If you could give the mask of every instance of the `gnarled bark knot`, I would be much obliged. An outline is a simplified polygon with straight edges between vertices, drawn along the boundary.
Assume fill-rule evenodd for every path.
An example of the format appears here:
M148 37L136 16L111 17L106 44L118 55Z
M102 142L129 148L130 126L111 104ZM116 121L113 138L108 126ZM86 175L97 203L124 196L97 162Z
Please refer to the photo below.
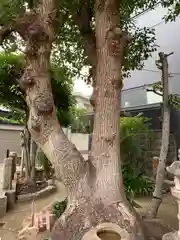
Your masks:
M132 39L133 38L126 33L122 31L119 27L114 27L116 28L109 29L106 34L106 38L108 42L108 47L110 51L112 56L119 56L123 57L124 55L124 51L126 47L127 47L129 43Z
M82 240L126 240L130 239L130 234L125 230L120 227L116 224L110 223L102 223L88 231L82 238Z

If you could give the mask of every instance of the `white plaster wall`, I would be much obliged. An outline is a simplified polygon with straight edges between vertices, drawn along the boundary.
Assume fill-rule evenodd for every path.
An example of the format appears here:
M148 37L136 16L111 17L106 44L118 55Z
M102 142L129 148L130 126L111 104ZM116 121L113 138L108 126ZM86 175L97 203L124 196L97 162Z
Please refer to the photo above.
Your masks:
M177 18L175 22L170 22L166 23L163 19L164 16L167 12L167 10L159 6L158 5L155 9L144 14L135 19L137 24L140 28L147 27L154 27L156 34L156 44L159 45L157 52L153 53L151 57L143 63L145 63L144 69L140 71L135 71L131 72L131 77L130 77L124 81L124 90L157 82L161 79L161 75L160 71L156 68L155 62L158 58L158 52L163 51L166 53L174 52L175 53L168 58L169 64L169 71L171 74L171 78L169 78L169 93L175 93L180 94L180 37L180 33L179 29L180 23L180 17ZM159 97L153 94L149 94L147 97L147 102L144 102L144 104L160 101ZM134 90L133 94L136 94ZM138 97L139 92L136 96Z

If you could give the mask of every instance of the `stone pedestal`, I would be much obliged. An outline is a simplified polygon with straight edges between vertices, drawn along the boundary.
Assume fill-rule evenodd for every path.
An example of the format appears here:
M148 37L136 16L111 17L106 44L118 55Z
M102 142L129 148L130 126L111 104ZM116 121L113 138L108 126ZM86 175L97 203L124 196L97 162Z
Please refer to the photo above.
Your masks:
M14 175L16 171L17 156L17 153L15 152L10 152L9 157L13 158L12 159L12 179L14 179Z
M5 158L4 161L3 177L2 186L3 190L11 190L12 188L12 161L13 161L11 157L7 158Z
M48 186L55 186L55 178L53 176L53 178L48 180L47 183L48 181Z
M3 194L5 193L0 193L0 217L3 217L5 214L7 210L7 197Z
M8 190L5 194L7 198L7 210L13 209L16 201L16 194L15 190Z
M177 216L179 224L179 228L178 231L174 232L172 232L168 233L163 236L163 240L179 240L180 238L180 161L174 161L168 168L167 166L167 171L173 175L174 175L174 182L175 186L171 188L171 193L173 197L175 197L176 200L178 205L178 214Z

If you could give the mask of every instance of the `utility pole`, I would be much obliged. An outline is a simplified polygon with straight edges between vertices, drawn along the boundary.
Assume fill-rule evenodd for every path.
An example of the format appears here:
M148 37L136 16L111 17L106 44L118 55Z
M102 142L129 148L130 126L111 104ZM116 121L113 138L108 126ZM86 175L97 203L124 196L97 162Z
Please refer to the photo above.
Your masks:
M162 133L162 137L160 155L158 164L157 168L156 177L155 189L154 189L152 201L148 212L148 217L155 218L157 215L158 210L160 205L162 201L162 193L165 175L165 169L168 151L169 145L170 124L170 115L169 100L168 102L169 96L169 85L168 80L169 76L168 71L168 57L174 53L166 54L160 51L159 56L159 60L155 62L157 66L162 72L162 87L163 107L163 116Z

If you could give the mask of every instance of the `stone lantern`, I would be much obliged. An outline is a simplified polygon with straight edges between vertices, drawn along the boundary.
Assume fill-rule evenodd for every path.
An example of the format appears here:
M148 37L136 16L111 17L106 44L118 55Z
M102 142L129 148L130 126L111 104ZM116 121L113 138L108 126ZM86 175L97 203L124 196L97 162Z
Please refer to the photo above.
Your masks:
M178 231L174 232L172 232L168 233L163 236L163 240L178 239L180 239L180 161L174 161L170 166L166 168L168 172L174 175L174 182L175 186L171 188L171 192L172 196L176 199L178 206L178 214L177 216L179 224L179 228ZM178 154L179 156L179 152L178 150Z

